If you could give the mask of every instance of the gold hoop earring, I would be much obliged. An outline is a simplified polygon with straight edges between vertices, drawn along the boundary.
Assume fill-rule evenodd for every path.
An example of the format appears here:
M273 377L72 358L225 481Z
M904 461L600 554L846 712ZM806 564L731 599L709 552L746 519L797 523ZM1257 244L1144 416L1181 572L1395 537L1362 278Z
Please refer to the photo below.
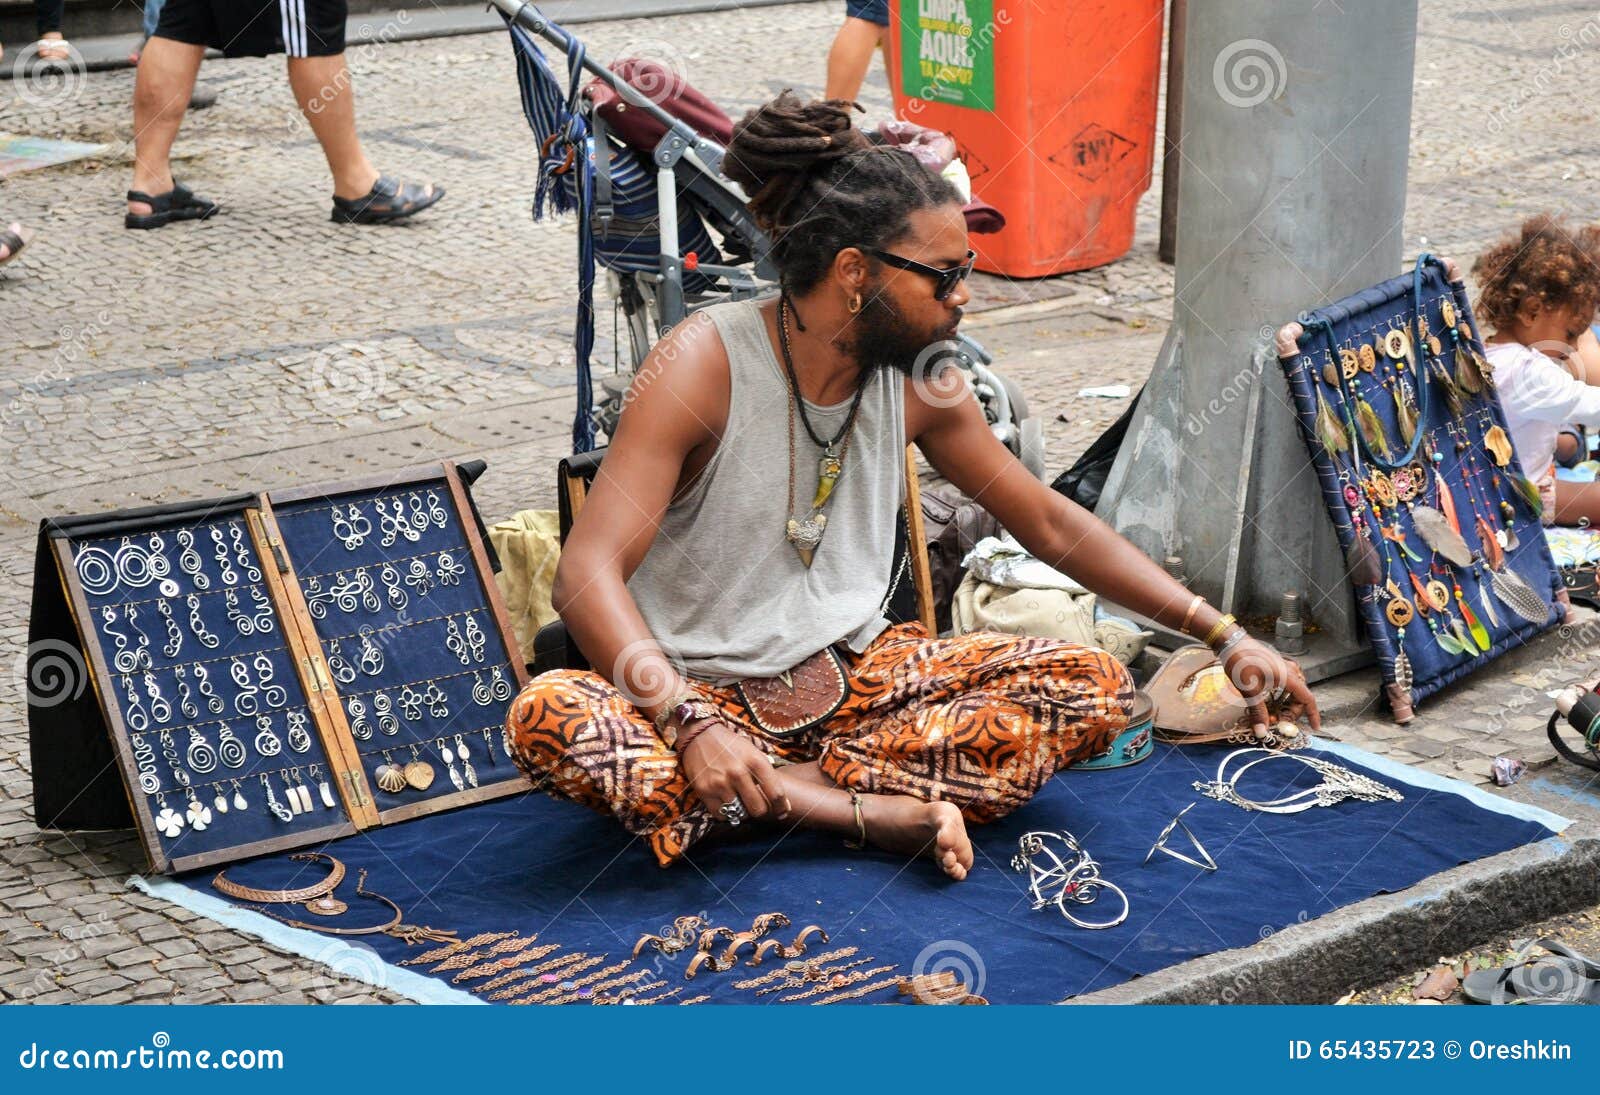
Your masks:
M854 315L859 313L863 305L862 297L859 292L852 296L847 305L849 312Z

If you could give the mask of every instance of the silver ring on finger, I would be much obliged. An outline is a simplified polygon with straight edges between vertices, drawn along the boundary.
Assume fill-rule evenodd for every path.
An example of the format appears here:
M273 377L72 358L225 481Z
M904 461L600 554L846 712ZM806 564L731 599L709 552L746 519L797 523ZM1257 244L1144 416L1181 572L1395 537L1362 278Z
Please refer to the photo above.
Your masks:
M748 816L748 811L740 798L736 796L719 807L719 812L723 819L731 826L739 826Z

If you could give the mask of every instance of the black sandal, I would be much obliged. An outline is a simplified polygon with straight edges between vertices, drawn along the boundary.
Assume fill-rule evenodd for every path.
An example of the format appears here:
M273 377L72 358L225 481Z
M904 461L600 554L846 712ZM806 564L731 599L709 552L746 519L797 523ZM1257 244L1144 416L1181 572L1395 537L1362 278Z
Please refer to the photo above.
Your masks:
M126 213L124 226L129 229L154 229L178 220L204 220L215 214L220 207L216 202L197 196L185 186L175 182L173 189L165 194L153 196L143 192L130 190L127 194L127 201L147 203L152 211L146 214Z
M334 195L331 220L338 223L357 224L387 224L413 215L435 204L446 193L442 187L435 186L430 190L424 185L413 183L401 183L389 176L380 176L368 194L360 198L350 200Z

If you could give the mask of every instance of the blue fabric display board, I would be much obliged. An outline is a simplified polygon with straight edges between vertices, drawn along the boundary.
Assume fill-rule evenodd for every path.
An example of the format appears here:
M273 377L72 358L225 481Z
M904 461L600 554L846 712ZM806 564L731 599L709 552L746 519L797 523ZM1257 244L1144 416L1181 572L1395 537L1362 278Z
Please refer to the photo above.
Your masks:
M522 938L481 942L461 957L416 961L441 944L374 934L344 940L360 950L341 958L328 936L293 930L243 908L219 912L208 872L157 884L151 892L211 913L278 946L371 975L391 989L419 975L433 980L417 998L507 1003L572 984L568 999L619 978L638 977L601 993L649 986L669 1004L705 995L712 1004L816 1003L828 992L786 1002L815 983L738 985L784 969L781 956L751 968L747 944L732 969L684 978L695 946L671 955L635 943L689 915L740 933L762 914L783 913L790 923L766 934L788 946L808 924L821 926L830 938L810 937L801 961L853 946L837 963L863 962L852 972L892 967L851 988L948 967L993 1003L1049 1003L1113 985L1201 955L1253 944L1275 932L1377 894L1401 891L1443 870L1551 836L1564 820L1449 780L1334 744L1310 753L1399 790L1404 801L1346 801L1292 815L1252 812L1199 795L1193 783L1212 780L1228 748L1158 746L1149 760L1133 767L1058 774L1029 804L999 822L971 828L976 866L964 882L950 882L929 859L845 849L836 834L764 830L740 841L693 848L688 861L665 869L611 818L537 793L373 831L322 847L349 871L336 893L351 909L326 925L343 929L382 924L393 914L376 900L354 896L356 874L366 869L366 888L400 904L407 924L455 931L463 941L486 932ZM1070 830L1129 899L1126 921L1104 931L1069 924L1053 904L1037 911L1012 860L1024 832ZM228 867L229 881L262 889L306 886L327 876L330 865L273 857ZM1306 768L1280 759L1245 775L1238 790L1257 801L1281 797L1318 782ZM1176 813L1193 804L1183 819L1219 866L1213 873L1148 850ZM1111 920L1122 910L1112 893L1076 910L1088 922ZM262 906L286 918L325 924L296 905ZM893 987L881 987L854 1003L904 1002ZM1195 857L1180 832L1166 843Z
M182 871L316 843L369 828L518 792L527 782L511 761L502 726L511 700L526 679L463 474L482 466L433 465L376 480L44 521L39 541L29 648L29 708L36 814L42 828L136 827L157 871Z
M525 781L511 761L503 727L508 705L523 679L489 593L494 584L479 575L461 512L453 503L450 481L439 478L344 490L268 494L268 526L276 525L306 608L364 772L387 822L440 807L480 800L480 788L519 788Z
M1305 315L1298 354L1281 359L1298 422L1313 458L1322 493L1343 549L1365 631L1377 656L1391 706L1403 722L1416 703L1557 623L1563 611L1554 598L1563 585L1541 531L1538 497L1516 460L1462 283L1447 283L1440 260L1423 254L1413 271Z
M86 602L94 662L111 670L97 682L120 727L135 770L135 806L144 832L167 861L195 862L225 849L242 856L291 830L307 842L355 831L332 790L333 766L316 729L284 622L275 608L242 509L134 535L92 536L70 544L72 565Z

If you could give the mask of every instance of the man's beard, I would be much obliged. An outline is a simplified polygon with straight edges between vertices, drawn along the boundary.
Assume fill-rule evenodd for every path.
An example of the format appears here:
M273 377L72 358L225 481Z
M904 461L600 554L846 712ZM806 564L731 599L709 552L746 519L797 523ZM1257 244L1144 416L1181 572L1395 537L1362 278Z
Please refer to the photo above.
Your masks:
M881 292L863 293L864 304L851 325L852 334L851 351L862 370L877 367L893 368L911 376L916 370L919 358L925 361L931 355L946 356L933 349L938 343L954 339L959 312L946 329L930 333L912 328Z

